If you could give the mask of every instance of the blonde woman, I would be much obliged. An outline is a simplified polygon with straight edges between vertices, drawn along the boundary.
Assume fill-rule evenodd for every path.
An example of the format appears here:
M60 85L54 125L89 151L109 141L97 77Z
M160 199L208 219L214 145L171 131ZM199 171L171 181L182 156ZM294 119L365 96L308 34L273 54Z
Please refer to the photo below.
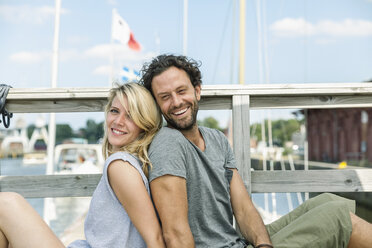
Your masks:
M132 248L153 247L165 247L160 226L151 199L147 176L151 166L147 153L148 147L154 136L161 126L161 115L150 93L140 85L132 83L115 87L111 91L105 111L105 134L103 144L103 153L106 159L102 177L93 195L88 213L85 222L85 232L86 240L77 240L67 247L72 248L88 248L105 247L109 248L124 247ZM35 247L39 248L64 247L62 243L23 197L17 193L0 193L0 247L24 247L30 248Z

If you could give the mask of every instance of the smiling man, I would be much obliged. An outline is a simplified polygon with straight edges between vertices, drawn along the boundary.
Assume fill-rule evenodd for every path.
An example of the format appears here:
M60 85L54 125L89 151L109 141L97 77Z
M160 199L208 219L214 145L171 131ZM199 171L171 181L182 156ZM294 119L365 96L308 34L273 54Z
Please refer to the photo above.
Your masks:
M168 125L162 128L151 144L149 154L153 167L149 174L150 185L154 203L159 214L167 247L188 248L197 247L201 248L208 247L218 248L227 247L241 248L248 247L281 247L285 248L296 247L361 247L371 247L372 241L368 233L372 233L372 225L353 215L355 202L330 194L324 194L310 200L279 220L266 227L254 206L237 170L233 153L225 136L217 130L197 126L198 103L201 97L201 75L198 63L184 56L160 55L143 67L141 82L153 95ZM233 226L234 215L243 237L240 236Z

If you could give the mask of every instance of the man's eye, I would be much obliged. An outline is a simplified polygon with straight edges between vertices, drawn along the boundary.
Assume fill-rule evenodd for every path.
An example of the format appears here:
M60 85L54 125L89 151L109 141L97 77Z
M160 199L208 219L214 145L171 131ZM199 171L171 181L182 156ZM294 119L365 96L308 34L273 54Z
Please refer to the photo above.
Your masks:
M169 96L167 95L161 97L162 100L165 100L169 99Z

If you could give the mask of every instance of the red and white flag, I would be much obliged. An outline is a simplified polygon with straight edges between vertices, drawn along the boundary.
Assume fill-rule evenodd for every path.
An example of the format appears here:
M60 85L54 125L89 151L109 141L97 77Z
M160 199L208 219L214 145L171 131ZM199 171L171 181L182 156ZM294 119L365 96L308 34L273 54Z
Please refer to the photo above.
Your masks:
M125 45L128 45L129 48L136 51L140 51L141 50L141 46L134 38L134 36L127 22L119 15L115 9L113 10L112 25L112 39L120 42Z

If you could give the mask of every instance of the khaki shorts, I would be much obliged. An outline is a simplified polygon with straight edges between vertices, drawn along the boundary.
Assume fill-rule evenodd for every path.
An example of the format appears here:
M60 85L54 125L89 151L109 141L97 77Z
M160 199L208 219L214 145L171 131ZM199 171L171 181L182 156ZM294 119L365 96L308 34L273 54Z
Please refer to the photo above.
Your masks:
M275 248L336 248L347 247L350 237L352 229L352 225L350 216L350 212L355 213L355 202L351 200L328 193L324 193L307 201L291 212L272 223L266 226ZM254 246L249 245L250 248Z

